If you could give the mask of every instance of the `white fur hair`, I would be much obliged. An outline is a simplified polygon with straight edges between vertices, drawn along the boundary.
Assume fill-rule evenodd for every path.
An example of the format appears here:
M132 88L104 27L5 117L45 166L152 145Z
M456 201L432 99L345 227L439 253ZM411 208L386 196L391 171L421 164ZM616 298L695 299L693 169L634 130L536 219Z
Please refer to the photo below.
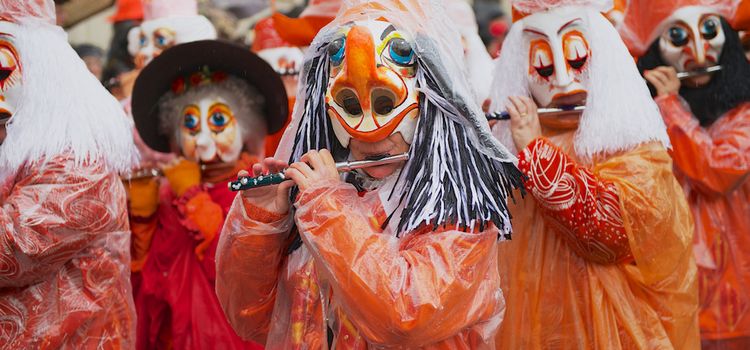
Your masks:
M199 15L197 16L180 16L161 18L145 21L140 26L132 28L128 34L128 50L131 55L135 56L141 48L140 41L140 36L142 32L152 33L159 28L168 28L172 30L176 33L175 44L179 44L184 43L202 40L213 40L217 38L216 30L212 23L204 16Z
M575 150L579 157L589 160L598 155L607 155L629 150L641 144L654 141L662 143L665 147L669 147L669 141L663 121L658 108L626 47L613 26L603 15L591 8L581 8L579 12L584 14L589 27L585 33L591 50L586 108L582 115L575 139ZM531 96L528 85L528 42L523 36L524 19L513 25L503 45L502 51L495 70L495 77L491 94L492 100L491 111L505 111L504 105L509 96ZM493 129L495 136L508 147L514 149L508 122L500 122Z
M213 96L220 97L227 101L233 112L236 119L242 136L245 150L253 154L263 153L264 144L267 133L267 127L264 115L265 100L255 87L236 77L230 76L225 80L218 83L212 83L190 88L182 94L176 96L172 91L163 96L159 103L159 122L162 133L166 135L173 135L173 141L179 142L182 122L182 112L185 106L191 103L197 103L200 99Z
M13 174L24 165L39 165L61 154L72 155L77 165L93 162L103 162L112 171L127 171L138 162L138 154L133 142L131 125L121 105L88 70L83 62L68 43L66 35L62 28L33 19L23 19L17 24L18 31L13 33L22 68L22 88L20 101L14 102L16 110L7 127L7 136L0 148L0 166L4 174Z

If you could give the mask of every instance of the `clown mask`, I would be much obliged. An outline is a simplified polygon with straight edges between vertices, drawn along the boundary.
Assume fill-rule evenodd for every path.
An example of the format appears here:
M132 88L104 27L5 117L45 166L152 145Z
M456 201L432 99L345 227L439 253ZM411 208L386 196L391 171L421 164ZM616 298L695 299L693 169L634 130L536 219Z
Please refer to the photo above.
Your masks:
M691 6L679 9L665 22L666 26L659 39L660 53L663 61L673 67L679 72L692 71L716 65L719 61L725 40L724 34L721 23L720 16L709 8L697 6ZM686 80L693 85L704 85L710 81L711 75L703 75Z
M182 121L179 131L182 154L188 159L206 164L221 162L230 163L237 160L243 148L243 144L240 130L234 115L233 109L227 101L220 96L213 96L200 99L197 103L186 104L182 109Z
M187 42L200 40L215 39L216 35L214 27L205 17L199 16L188 16L184 17L172 17L156 19L143 22L140 26L132 29L128 35L128 47L129 51L135 58L135 64L137 69L141 69L147 65L153 59L169 48L178 44Z
M264 49L257 52L258 56L267 62L282 78L288 96L295 96L298 82L298 76L302 67L304 56L302 49L290 46L291 47L280 47Z
M330 65L330 74L326 95L327 110L332 122L336 137L344 147L348 147L352 138L362 142L373 143L382 141L399 132L408 145L412 143L418 114L418 93L416 87L416 75L417 65L413 42L405 34L400 32L390 23L382 21L353 22L342 28L339 34L327 46Z
M21 63L16 49L14 43L15 39L13 33L17 31L17 26L12 23L4 21L0 21L0 127L5 128L5 125L15 112L20 97L22 81L22 74Z
M575 7L566 7L555 10L533 14L523 19L524 36L529 44L528 62L529 88L539 107L560 107L578 105L584 105L587 94L586 88L588 77L587 70L591 53L586 35L586 29L585 19Z

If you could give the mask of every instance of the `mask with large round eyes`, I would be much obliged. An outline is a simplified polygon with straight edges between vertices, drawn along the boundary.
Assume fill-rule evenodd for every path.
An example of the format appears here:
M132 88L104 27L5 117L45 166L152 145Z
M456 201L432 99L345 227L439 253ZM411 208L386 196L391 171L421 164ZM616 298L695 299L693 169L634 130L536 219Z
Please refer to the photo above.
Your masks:
M159 55L165 50L175 45L176 43L176 32L170 28L164 27L159 27L152 30L143 26L142 25L138 39L139 49L135 56L135 63L137 68L141 69L147 65L152 60Z
M680 72L691 71L708 67L718 64L725 40L720 17L707 8L696 6L691 6L680 9L664 22L667 24L659 40L660 53L663 61ZM704 76L703 80L709 81L711 76Z
M12 116L15 112L16 105L20 99L22 71L20 58L14 44L14 38L12 34L15 25L9 22L0 22L0 124L5 124Z
M389 23L384 21L355 22L341 29L340 35L327 44L326 51L330 67L330 73L326 95L329 116L333 122L333 128L339 142L346 147L352 137L367 142L378 142L399 131L408 143L412 141L418 114L418 93L416 87L417 58L413 48L413 42Z
M232 162L237 160L242 150L243 145L241 134L231 107L226 101L220 98L204 98L197 103L186 106L183 110L183 117L180 132L180 144L183 156L189 159L205 163L222 162Z
M528 64L529 84L529 89L537 103L541 107L560 107L585 104L587 93L585 86L588 79L587 70L589 59L591 52L585 33L585 21L574 10L566 8L562 8L556 11L542 12L523 18L524 34L529 43L529 60Z

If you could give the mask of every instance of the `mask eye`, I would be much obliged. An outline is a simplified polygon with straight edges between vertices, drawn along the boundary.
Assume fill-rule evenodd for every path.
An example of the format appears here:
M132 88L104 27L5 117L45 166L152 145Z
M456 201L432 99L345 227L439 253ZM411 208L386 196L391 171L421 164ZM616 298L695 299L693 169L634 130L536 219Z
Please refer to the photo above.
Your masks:
M568 63L572 68L577 69L581 69L585 64L587 60L587 56L582 56L584 57L577 58L573 60L568 60Z
M554 74L554 68L553 64L548 66L538 67L534 67L539 75L545 78L547 78Z
M147 39L145 35L141 35L139 39L140 46L143 47L147 45Z
M209 121L210 121L213 126L220 127L224 127L228 123L228 119L224 114L220 112L217 112L212 114Z
M669 38L673 45L678 47L686 45L689 41L689 37L687 32L684 28L680 27L671 27L668 31Z
M343 61L344 56L345 52L345 46L346 40L345 36L335 40L330 43L327 48L328 54L332 65L336 66L340 65Z
M704 21L700 29L701 34L704 39L709 40L715 38L718 34L718 28L719 26L715 20L710 18Z
M187 129L194 133L200 130L199 118L192 112L186 112L183 119L183 126Z
M411 46L405 39L401 38L394 38L389 41L388 47L389 59L398 65L405 66L409 66L414 64L415 60L415 54Z

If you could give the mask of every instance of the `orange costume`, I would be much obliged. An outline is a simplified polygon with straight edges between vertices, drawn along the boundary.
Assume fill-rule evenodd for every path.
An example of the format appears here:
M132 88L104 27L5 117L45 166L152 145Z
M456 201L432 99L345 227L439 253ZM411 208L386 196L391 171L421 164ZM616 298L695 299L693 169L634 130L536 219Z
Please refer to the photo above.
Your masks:
M0 273L0 347L6 349L127 349L135 346L135 314L129 279L129 233L125 192L117 173L134 165L137 157L128 121L119 104L89 71L67 42L63 29L55 25L54 3L50 0L21 1L0 0L0 111Z
M712 74L683 79L670 90L656 83L655 95L671 140L675 172L687 197L695 222L693 249L698 267L698 275L701 335L704 349L745 349L750 347L750 264L750 184L747 180L750 168L750 89L747 84L750 74L750 64L746 60L737 30L747 24L748 8L737 1L682 0L678 1L632 1L629 5L621 32L639 58L638 65L646 77L654 79L653 73L669 69L683 74L711 66L720 66L722 70Z
M582 114L540 116L541 135L519 152L519 168L527 178L525 185L528 195L511 206L514 233L513 240L499 246L500 281L507 300L506 313L497 338L497 349L698 349L696 269L691 249L693 223L686 202L672 171L672 164L666 149L667 137L656 108L631 58L612 25L600 14L608 9L590 0L586 7L566 6L566 1L514 1L515 12L527 14L512 27L496 69L493 106L497 111L510 96L532 96L540 107L557 106L575 101L587 107ZM508 137L507 125L500 124L494 128L501 140Z
M217 248L217 294L231 324L241 337L263 342L268 349L366 349L378 348L487 349L494 346L494 335L502 319L504 303L497 272L497 240L510 234L505 198L520 180L512 155L489 134L485 118L462 73L461 56L459 36L449 31L445 38L431 38L447 15L428 2L364 1L344 10L314 41L300 81L307 96L297 100L294 117L276 156L294 163L313 149L329 149L335 161L352 160L348 147L356 141L380 145L384 139L400 135L409 147L409 160L385 177L371 178L367 170L349 173L346 183L334 177L290 194L296 210L276 214L251 198L253 191L235 198Z
M701 307L700 321L703 337L707 339L726 338L743 338L745 346L750 343L750 314L745 310L750 304L750 268L747 262L750 256L750 183L747 179L750 172L750 103L745 103L727 113L708 128L701 127L680 98L674 95L657 98L673 145L672 154L679 179L686 193L696 223L695 244L695 254L699 262Z

